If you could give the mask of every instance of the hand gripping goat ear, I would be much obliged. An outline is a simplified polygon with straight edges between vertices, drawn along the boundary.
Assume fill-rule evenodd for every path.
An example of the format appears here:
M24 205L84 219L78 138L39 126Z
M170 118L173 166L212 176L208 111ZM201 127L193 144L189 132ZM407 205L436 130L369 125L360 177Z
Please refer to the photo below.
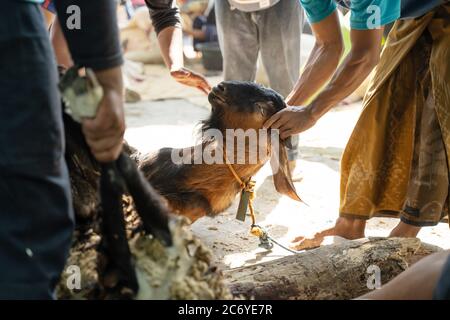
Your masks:
M136 294L139 288L134 267L132 263L132 258L126 235L125 224L122 203L122 197L127 191L132 197L146 233L154 235L166 246L172 245L172 239L169 227L168 209L163 204L158 194L146 180L137 167L136 163L122 151L118 159L114 162L101 164L100 195L103 212L103 227L105 244L111 261L112 267L118 270L118 283L123 289L128 288L132 294ZM70 114L75 121L80 122L83 118L94 117L96 113L96 108L102 96L101 88L97 87L95 76L88 69L85 76L80 76L77 67L68 70L62 78L60 85L64 101Z
M292 149L293 147L291 137L288 137L282 140L277 132L278 140L278 145L272 145L272 154L270 162L273 174L273 179L276 190L280 193L288 196L294 200L304 202L297 193L293 182L291 172L288 163L286 148ZM267 122L263 125L267 127L269 123ZM288 107L284 102L284 108Z
M266 117L267 116L267 112L266 105L270 105L270 106L274 107L274 102L270 101L271 102L266 102L265 104L260 102L256 102L255 105L260 111L262 115L262 116ZM268 129L269 128L275 123L278 118L279 114L277 113L274 115L268 120L264 123L264 128ZM279 142L287 148L292 149L293 149L292 140L290 136L284 139L280 139ZM283 109L287 108L287 104L283 103L284 106Z

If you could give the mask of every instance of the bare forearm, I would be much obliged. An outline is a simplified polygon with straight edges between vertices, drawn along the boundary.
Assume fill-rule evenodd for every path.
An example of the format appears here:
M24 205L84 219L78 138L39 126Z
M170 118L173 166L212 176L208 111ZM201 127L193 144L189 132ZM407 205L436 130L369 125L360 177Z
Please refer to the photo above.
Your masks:
M177 70L183 67L184 63L182 41L182 30L178 27L167 27L161 31L158 35L158 40L162 55L166 65L170 70Z
M184 62L182 40L182 31L180 27L176 26L170 26L161 30L158 35L158 39L162 55L165 62L170 71L172 77L181 84L197 88L205 94L208 94L211 89L211 87L205 77L195 72L184 67Z
M95 72L97 79L101 85L105 90L112 90L121 94L123 90L122 72L120 67L115 67L113 68L107 69Z
M377 60L369 54L365 53L353 53L351 52L344 60L342 64L338 68L336 72L329 83L311 103L308 107L311 109L312 116L318 119L341 101L354 92L362 83L365 80L376 64Z
M331 77L336 70L342 55L342 46L339 42L335 44L329 44L325 46L316 44L313 49L309 57L301 76L291 92L286 99L287 105L304 105Z

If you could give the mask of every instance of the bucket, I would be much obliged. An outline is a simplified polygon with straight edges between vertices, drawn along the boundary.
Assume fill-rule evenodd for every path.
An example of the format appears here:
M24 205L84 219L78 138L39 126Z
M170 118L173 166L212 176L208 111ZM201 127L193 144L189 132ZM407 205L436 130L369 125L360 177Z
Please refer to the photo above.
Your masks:
M217 42L209 42L207 43L201 43L197 44L197 48L202 54L202 64L206 70L217 71L223 71L223 60L219 45Z

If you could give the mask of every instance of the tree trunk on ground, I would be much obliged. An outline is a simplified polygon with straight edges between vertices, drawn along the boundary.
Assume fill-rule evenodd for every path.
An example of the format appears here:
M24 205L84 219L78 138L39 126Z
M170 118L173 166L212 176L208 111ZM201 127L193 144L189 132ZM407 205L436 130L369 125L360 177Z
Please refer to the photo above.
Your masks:
M381 275L381 284L386 283L417 261L433 252L440 251L438 247L423 243L419 239L411 238L375 238L363 240L350 241L322 247L266 263L234 269L226 272L225 276L234 296L241 296L245 298L266 299L352 299L364 294L371 290L367 286L373 283L374 270L378 267ZM371 266L375 266L375 269L367 269Z

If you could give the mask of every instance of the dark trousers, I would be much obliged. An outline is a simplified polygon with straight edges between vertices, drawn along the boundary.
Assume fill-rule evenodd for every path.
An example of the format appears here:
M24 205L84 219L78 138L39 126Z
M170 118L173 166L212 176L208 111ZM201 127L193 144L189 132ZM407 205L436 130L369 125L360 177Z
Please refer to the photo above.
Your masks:
M53 53L39 6L35 4L13 0L3 0L0 12L0 299L53 299L53 292L60 275L63 270L70 246L73 227L73 216L68 175L64 157L63 127L60 100L57 88L57 72Z

